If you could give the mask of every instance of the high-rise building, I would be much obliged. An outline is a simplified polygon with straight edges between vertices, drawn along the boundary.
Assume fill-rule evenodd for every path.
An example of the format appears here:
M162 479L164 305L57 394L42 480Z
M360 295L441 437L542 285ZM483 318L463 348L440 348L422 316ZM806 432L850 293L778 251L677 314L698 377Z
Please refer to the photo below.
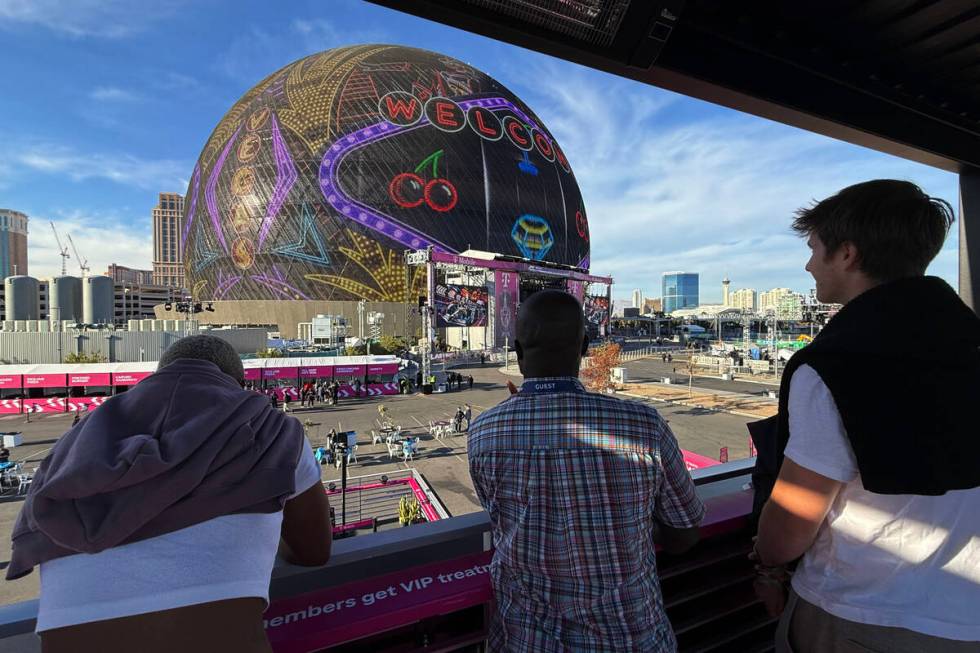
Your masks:
M645 314L654 313L658 313L662 312L662 303L661 298L655 298L651 299L644 299L644 308L641 312Z
M791 290L787 288L775 288L759 294L758 303L758 310L763 313L769 310L775 311L779 304L780 297L793 294Z
M105 275L113 279L113 281L119 283L123 282L142 285L153 285L153 270L135 269L113 263L109 265Z
M662 273L662 300L664 313L671 313L676 310L699 306L699 273L687 273L679 271Z
M727 277L722 280L723 292L723 301L722 305L726 307L730 306L730 281Z
M731 307L755 312L757 308L757 292L753 289L739 289L730 294L729 302Z
M0 208L0 279L11 276L28 274L27 246L28 224L29 219L27 215L18 211Z
M183 252L181 239L183 204L185 199L178 193L160 193L158 205L152 211L153 231L153 260L152 281L154 285L168 286L178 288L184 288Z
M632 307L635 308L642 309L643 305L643 294L641 289L634 289L632 292Z

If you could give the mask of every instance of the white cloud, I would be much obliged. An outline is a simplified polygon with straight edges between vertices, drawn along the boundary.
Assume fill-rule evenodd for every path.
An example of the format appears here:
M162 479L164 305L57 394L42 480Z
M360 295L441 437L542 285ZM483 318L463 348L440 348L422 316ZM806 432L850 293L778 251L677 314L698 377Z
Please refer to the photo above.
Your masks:
M153 23L171 15L184 3L179 0L155 0L151 2L134 2L127 0L0 0L0 25L16 26L25 24L40 26L73 37L121 38L140 32Z
M90 92L88 97L93 100L101 102L138 102L142 100L141 96L133 92L118 87L110 86L100 86L95 88Z
M805 292L813 283L803 268L809 253L789 228L794 210L853 183L881 177L911 179L931 194L955 201L955 175L737 112L717 110L700 102L637 83L532 56L514 71L515 89L557 138L573 167L588 211L592 246L592 271L615 276L614 296L627 296L632 288L641 288L647 297L660 297L661 272L680 269L700 273L702 302L721 300L721 278L729 276L733 288L752 287L762 291L781 285ZM930 271L956 283L955 233ZM520 79L535 80L524 87Z
M67 234L70 234L80 255L87 260L92 274L103 274L111 263L146 269L150 269L152 258L152 243L149 211L143 216L126 216L73 210L69 211L58 211L48 216L32 216L30 224L28 263L30 275L40 278L54 276L61 274L61 260L53 233L48 222L54 221L63 245L68 246ZM74 252L69 248L70 257L67 262L67 274L80 275L80 270Z
M66 147L47 144L35 144L16 149L16 154L10 159L16 166L43 173L63 175L74 181L82 181L90 179L103 179L124 185L151 190L174 189L181 193L187 186L192 164L170 159L145 159L124 153L115 154L103 153L81 153Z

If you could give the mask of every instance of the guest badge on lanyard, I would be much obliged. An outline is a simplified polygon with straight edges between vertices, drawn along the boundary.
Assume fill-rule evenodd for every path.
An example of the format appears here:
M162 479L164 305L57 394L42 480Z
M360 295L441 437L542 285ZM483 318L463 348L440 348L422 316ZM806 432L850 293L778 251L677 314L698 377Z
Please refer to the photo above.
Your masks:
M522 384L520 392L523 394L542 394L546 393L579 392L579 387L574 381L565 379L556 379L554 380L530 380L526 381Z

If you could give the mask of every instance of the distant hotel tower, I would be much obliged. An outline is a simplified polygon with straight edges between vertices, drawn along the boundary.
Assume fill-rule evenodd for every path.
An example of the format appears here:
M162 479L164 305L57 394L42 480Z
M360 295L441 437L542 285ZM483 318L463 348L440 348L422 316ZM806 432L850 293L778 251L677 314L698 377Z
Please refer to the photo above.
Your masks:
M21 212L0 208L0 278L17 275L28 275L27 251L28 216Z
M153 229L153 271L152 278L153 284L178 288L184 288L183 252L181 242L182 216L184 198L178 193L160 193L158 206L154 208L152 213Z

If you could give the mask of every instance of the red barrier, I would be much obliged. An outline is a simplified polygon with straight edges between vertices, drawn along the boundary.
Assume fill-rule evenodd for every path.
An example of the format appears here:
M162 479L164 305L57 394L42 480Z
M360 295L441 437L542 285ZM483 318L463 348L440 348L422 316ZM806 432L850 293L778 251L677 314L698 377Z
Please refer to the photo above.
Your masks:
M372 383L367 385L368 390L367 394L370 396L395 395L400 393L397 384L393 382L386 382L384 383L376 384Z
M686 466L689 471L709 467L720 464L717 460L691 452L683 449L682 452Z
M71 397L66 400L66 407L69 412L86 412L95 409L109 399L109 397L99 396L94 397Z
M50 397L48 398L32 399L28 398L22 399L23 412L28 413L62 413L66 410L64 397Z
M22 399L2 399L0 402L0 414L18 414L22 412Z

